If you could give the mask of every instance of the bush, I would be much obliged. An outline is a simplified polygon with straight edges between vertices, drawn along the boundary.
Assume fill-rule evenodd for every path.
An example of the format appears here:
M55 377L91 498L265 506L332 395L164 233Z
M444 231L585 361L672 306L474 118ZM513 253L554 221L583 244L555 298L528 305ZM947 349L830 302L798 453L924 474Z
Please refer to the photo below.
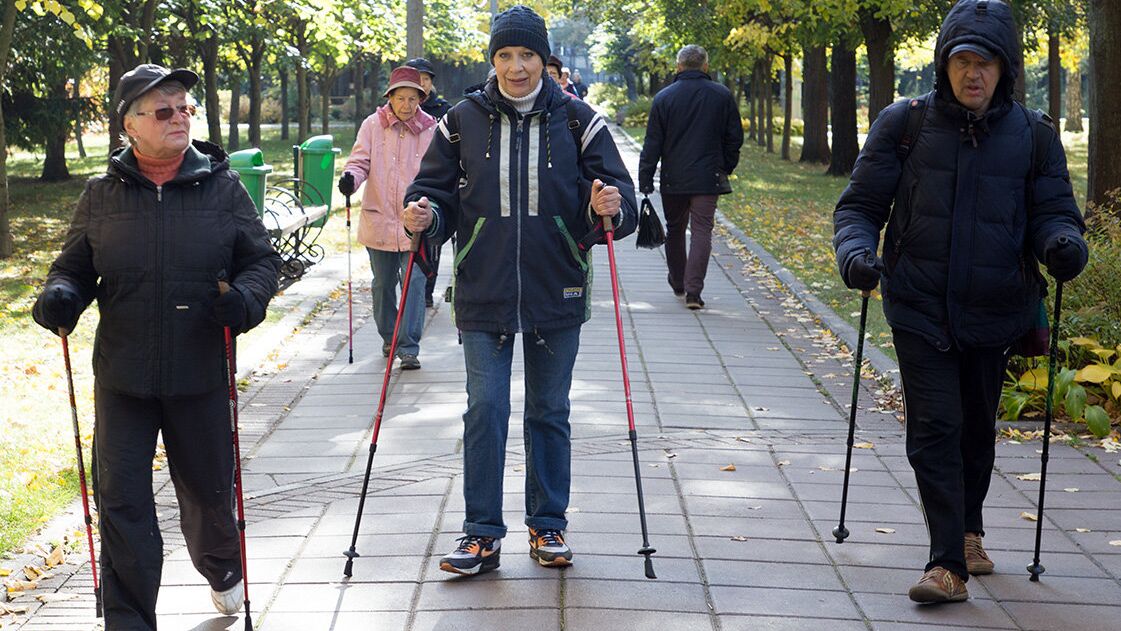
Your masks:
M1064 336L1079 336L1095 338L1104 346L1111 348L1121 343L1121 217L1101 212L1094 212L1088 220L1088 231L1086 236L1090 253L1089 261L1086 268L1078 278L1064 285L1063 326Z
M624 126L645 128L647 124L652 103L652 97L640 96L635 102L628 104L625 108L625 113Z
M791 137L800 137L804 135L804 123L802 119L795 118L791 118ZM784 122L783 117L781 115L773 117L773 132L777 138L781 138ZM746 134L749 133L752 127L752 121L746 113L741 116L741 124Z
M613 116L619 109L627 104L627 99L625 87L603 82L598 82L590 85L588 95L586 100L590 103L606 110Z

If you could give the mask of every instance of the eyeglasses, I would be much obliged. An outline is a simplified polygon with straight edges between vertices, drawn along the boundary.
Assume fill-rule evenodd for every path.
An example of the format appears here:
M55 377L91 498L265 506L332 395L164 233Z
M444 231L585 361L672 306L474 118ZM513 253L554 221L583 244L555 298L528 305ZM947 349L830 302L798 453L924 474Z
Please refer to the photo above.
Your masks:
M172 118L176 113L183 114L187 114L189 117L194 116L197 110L196 106L192 104L185 104L174 107L165 107L157 109L153 111L143 112L136 112L134 116L141 116L154 115L155 119L159 121L166 121Z

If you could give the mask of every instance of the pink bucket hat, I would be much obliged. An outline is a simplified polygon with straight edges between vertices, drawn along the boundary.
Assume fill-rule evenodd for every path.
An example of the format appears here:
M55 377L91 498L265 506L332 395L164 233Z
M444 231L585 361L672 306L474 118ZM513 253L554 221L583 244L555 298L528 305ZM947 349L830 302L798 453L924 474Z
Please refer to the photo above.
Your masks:
M427 97L427 92L421 85L420 73L416 68L405 66L395 68L391 71L390 80L388 87L383 95L384 97L388 98L391 92L397 88L406 87L413 88L419 91L422 96L422 100Z

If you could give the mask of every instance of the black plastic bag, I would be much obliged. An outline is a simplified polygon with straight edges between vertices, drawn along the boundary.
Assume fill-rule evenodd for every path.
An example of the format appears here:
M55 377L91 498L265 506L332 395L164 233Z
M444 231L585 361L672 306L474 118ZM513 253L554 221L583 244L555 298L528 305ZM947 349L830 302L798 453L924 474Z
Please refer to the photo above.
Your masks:
M666 235L661 221L648 198L644 196L640 206L638 218L638 229L636 243L636 247L654 249L665 243Z

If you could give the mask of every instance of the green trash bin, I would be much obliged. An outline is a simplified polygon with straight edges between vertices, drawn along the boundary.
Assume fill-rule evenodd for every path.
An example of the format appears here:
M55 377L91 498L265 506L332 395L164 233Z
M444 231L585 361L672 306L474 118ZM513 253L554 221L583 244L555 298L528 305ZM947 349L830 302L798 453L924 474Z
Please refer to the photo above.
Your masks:
M296 163L296 177L309 185L301 188L301 202L306 206L326 205L330 210L335 181L335 158L342 151L333 145L333 135L320 135L308 138L300 145L294 148L298 156ZM328 215L325 215L309 225L320 227L326 223Z
M229 155L230 167L239 173L241 181L255 204L259 216L263 216L264 202L268 174L273 170L271 166L264 164L263 154L259 148L253 148L235 152Z

